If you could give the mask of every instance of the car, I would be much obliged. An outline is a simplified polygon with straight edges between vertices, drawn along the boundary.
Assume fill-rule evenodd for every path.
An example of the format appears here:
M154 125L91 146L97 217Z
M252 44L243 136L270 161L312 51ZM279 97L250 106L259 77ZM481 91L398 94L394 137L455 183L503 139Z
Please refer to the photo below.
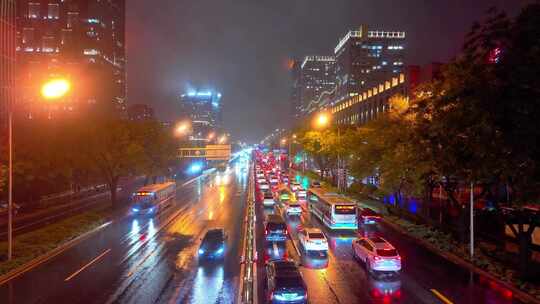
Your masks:
M259 189L264 190L268 190L270 189L270 185L265 181L260 183L259 184Z
M275 183L275 184L279 183L279 180L277 176L271 176L270 179L270 183Z
M6 202L0 202L0 215L7 215L8 213L8 203ZM19 212L20 206L17 204L13 203L12 208L12 214L15 215Z
M370 273L379 272L388 272L399 273L401 270L401 258L397 250L386 240L378 236L372 236L374 237L360 238L352 242L353 257L365 263L366 268Z
M293 261L271 261L266 266L266 293L267 303L295 303L293 304L307 303L308 299L308 291L302 275L296 265Z
M299 199L305 199L307 198L307 194L306 190L305 190L301 188L299 188L296 192L296 198Z
M311 187L314 188L319 188L321 187L321 183L320 182L315 180L316 181L312 181L311 183Z
M274 214L269 214L265 221L265 239L268 241L286 241L288 236L287 226L284 220L280 215Z
M262 177L257 177L257 184L263 183L266 182L266 178L264 176Z
M311 251L328 251L328 242L324 234L320 229L316 228L305 228L299 232L298 235L299 240L305 251L308 253Z
M285 202L290 200L290 195L288 191L284 190L282 190L279 195L279 199L281 202Z
M363 208L360 212L359 221L363 224L374 224L380 221L380 215L373 210L369 208Z
M215 229L211 229L206 232L205 236L201 239L201 243L198 250L198 256L200 260L209 259L223 259L225 255L226 245L226 241L227 237L223 228L216 228Z
M266 206L274 206L275 202L274 196L273 195L271 191L264 191L263 194L263 205Z
M302 211L301 205L295 202L289 202L286 204L285 211L286 215L299 215L303 212Z
M296 192L300 187L301 189L301 185L297 182L292 182L291 184L290 182L290 187L293 192Z

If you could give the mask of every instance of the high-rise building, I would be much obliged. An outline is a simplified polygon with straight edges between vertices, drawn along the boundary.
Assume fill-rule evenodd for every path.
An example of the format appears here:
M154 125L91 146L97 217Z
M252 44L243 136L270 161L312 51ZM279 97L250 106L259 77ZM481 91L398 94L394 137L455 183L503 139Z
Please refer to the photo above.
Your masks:
M312 111L317 109L322 95L328 94L334 90L336 82L335 67L336 61L333 56L306 56L300 66L300 105L298 109L299 116L301 117L306 115Z
M357 30L349 31L339 42L334 50L337 63L336 70L336 75L338 84L337 95L338 100L352 96L359 93L403 72L404 67L405 39L405 32L401 31L390 31L368 30L367 26L363 25Z
M301 100L301 61L296 59L295 58L290 66L291 87L290 98L290 108L291 120L293 121L300 116Z
M16 4L15 0L2 0L0 6L0 134L2 134L5 126L6 126L8 108L14 101L15 90L14 87L15 57L16 59L15 51L16 33L15 20L16 12L15 14Z
M95 107L99 106L116 109L124 115L126 110L125 47L125 0L18 0L17 17L17 37L18 79L21 95L19 100L24 108L24 114L31 116L39 115L45 106L39 100L39 85L49 78L61 76L69 79L72 84L72 92L65 102L55 105L56 109L79 110L88 106ZM49 115L51 110L47 105Z
M154 109L151 107L147 105L143 104L134 104L129 106L127 111L129 120L136 121L140 121L151 120L155 119L154 113Z
M182 119L186 119L191 122L192 130L190 138L191 141L207 141L212 134L217 135L217 132L221 132L222 128L222 94L218 92L208 91L191 91L181 95L180 100L180 115Z

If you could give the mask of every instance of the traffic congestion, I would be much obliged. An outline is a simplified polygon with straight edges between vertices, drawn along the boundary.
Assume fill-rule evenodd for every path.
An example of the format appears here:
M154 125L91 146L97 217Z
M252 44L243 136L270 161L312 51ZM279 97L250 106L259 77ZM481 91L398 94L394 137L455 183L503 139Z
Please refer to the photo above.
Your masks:
M459 270L452 264L418 247L397 232L390 229L381 222L382 216L379 212L333 191L318 180L310 179L301 172L289 168L286 155L277 151L264 152L256 149L253 154L254 163L253 168L257 214L258 243L257 296L260 303L442 303L437 293L450 295L455 298L463 297L463 290L468 289L487 300L491 299L508 303L514 303L495 291L475 283L467 283L467 272ZM442 291L449 281L460 281ZM432 263L426 264L429 259Z

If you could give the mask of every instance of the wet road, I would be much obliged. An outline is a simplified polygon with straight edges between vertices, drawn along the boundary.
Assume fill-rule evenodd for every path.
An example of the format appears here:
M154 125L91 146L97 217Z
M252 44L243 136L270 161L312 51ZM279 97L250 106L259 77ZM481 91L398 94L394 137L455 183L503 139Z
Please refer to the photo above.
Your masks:
M160 215L150 218L124 217L115 221L101 231L36 268L0 286L0 303L200 303L234 303L239 285L239 259L241 247L241 220L246 202L247 172L239 167L233 167L230 174L230 183L223 185L217 185L214 174L196 180L179 188L174 204ZM196 255L201 238L208 228L224 227L229 236L225 258L222 262L199 263Z
M468 272L423 248L392 229L379 225L360 229L358 233L368 235L379 235L385 238L395 246L402 256L403 270L399 276L384 277L369 275L362 263L355 260L352 255L351 244L357 234L348 232L333 232L323 226L319 219L312 216L304 209L302 216L291 216L285 217L291 237L286 243L269 243L264 241L263 228L263 220L266 215L272 213L281 213L279 206L275 208L263 208L261 204L257 204L257 241L259 256L264 257L258 261L258 297L261 304L265 300L264 282L264 260L274 255L279 255L299 261L301 271L308 287L309 303L443 303L441 296L454 303L521 303L513 298L511 292L486 279L473 276ZM327 255L318 254L306 256L297 240L298 227L318 227L324 231L329 241L330 250Z

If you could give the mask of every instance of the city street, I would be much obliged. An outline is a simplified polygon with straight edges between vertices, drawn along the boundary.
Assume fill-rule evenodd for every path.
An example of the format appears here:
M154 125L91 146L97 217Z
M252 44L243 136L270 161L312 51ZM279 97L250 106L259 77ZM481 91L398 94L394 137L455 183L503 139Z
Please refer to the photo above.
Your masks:
M392 229L379 225L359 230L358 234L382 236L397 248L402 258L403 268L400 276L384 277L375 277L367 273L363 264L352 257L351 242L357 235L353 232L334 232L324 227L320 221L304 209L302 216L287 216L286 220L291 237L286 243L268 243L264 241L264 227L262 223L265 216L274 213L282 213L280 208L263 208L261 204L257 204L258 253L260 257L276 254L283 255L280 251L284 246L286 251L285 256L299 262L301 271L307 284L310 303L443 303L445 299L455 303L520 303L512 298L512 293L493 282L471 276L468 272L421 247ZM310 253L307 258L298 240L297 235L299 227L316 227L321 229L328 238L330 249L327 255ZM264 279L264 258L260 258L258 266L258 297L261 302L265 300Z
M0 303L7 303L181 303L233 303L239 287L239 260L242 237L238 219L242 218L246 199L247 171L237 166L230 169L230 183L216 184L215 173L194 180L178 188L175 202L157 217L142 217L126 216L117 220L93 236L24 274L0 286ZM224 260L220 261L200 263L197 258L197 252L200 241L207 229L222 226L229 236Z

